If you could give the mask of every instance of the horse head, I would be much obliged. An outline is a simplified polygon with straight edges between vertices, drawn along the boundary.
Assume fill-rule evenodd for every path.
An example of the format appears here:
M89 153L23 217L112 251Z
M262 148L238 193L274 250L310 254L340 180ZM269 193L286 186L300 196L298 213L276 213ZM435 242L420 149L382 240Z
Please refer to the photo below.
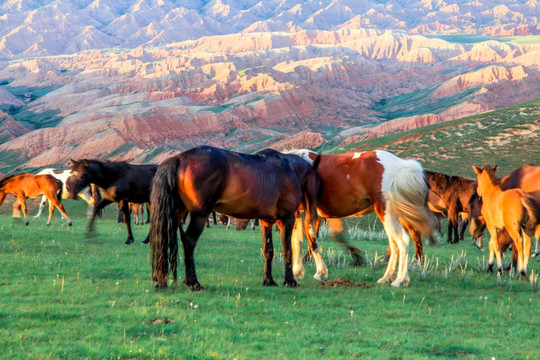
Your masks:
M69 194L69 198L73 200L77 200L77 194L83 189L90 185L92 176L89 169L90 164L88 160L85 159L78 161L71 159L70 160L72 164L70 169L72 175L67 178L66 183L66 188Z
M498 166L496 165L493 167L487 165L482 168L478 168L477 166L473 165L473 169L477 176L478 181L477 194L481 197L490 189L497 185L498 185L498 181L496 173Z

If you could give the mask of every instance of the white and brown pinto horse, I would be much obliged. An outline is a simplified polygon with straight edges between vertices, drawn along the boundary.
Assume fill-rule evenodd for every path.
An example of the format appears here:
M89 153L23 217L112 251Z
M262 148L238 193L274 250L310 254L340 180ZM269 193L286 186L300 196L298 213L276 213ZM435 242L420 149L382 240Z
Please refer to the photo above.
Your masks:
M61 181L63 189L62 194L62 199L66 199L70 197L66 187L66 182L69 177L73 175L72 170L58 170L51 168L47 168L40 171L37 175L50 175ZM95 203L90 186L88 186L81 191L77 195L87 203L89 207L88 213L90 214L93 207ZM41 216L44 207L47 202L47 197L43 195L39 206L38 213L34 217L36 218ZM50 201L48 206L51 206Z
M428 187L421 164L414 160L404 160L386 151L379 150L360 153L356 152L336 155L320 155L320 162L318 166L318 173L320 177L320 186L317 207L317 214L329 220L351 216L361 216L375 212L382 223L389 240L391 254L386 271L378 281L380 283L390 283L394 286L407 286L410 281L408 274L408 255L410 239L406 231L421 245L420 235L431 236L435 223L434 217L427 208ZM303 268L298 243L293 248L295 274L303 274ZM318 257L322 262L322 257L316 256L317 272L314 277L318 279L327 277L326 267L318 262ZM316 237L320 220L315 225L315 231L305 231L311 246L317 246ZM293 152L311 160L317 158L318 154L308 150L298 150ZM293 238L296 243L302 235L295 234ZM398 260L397 278L394 276ZM315 248L314 255L320 250ZM314 237L313 243L309 238Z

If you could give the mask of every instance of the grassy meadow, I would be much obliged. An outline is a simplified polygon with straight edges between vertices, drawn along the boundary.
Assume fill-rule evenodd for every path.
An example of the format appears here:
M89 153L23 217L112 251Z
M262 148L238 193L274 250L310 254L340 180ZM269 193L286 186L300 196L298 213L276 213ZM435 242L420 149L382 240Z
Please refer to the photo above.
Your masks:
M66 200L65 205L75 224L70 229L57 213L50 227L45 226L46 218L31 219L28 227L10 216L11 204L5 203L0 210L0 358L5 359L304 359L328 358L399 359L457 358L484 359L535 359L540 353L538 274L540 262L533 258L530 265L531 283L505 273L502 278L485 272L487 254L475 249L470 238L457 245L447 245L442 239L437 247L425 247L427 262L420 264L410 260L411 287L398 289L375 283L385 269L382 256L388 244L373 217L366 217L361 222L350 221L348 235L353 243L365 251L368 264L362 267L351 266L348 258L334 242L325 239L321 243L331 279L345 278L361 286L324 288L313 278L314 266L308 262L305 277L298 289L262 287L263 261L259 231L237 231L218 225L204 231L195 252L199 280L206 290L193 293L181 285L156 292L151 282L148 246L141 245L149 226L135 226L136 244L125 246L125 226L116 222L116 212L111 205L96 225L97 235L91 238L85 236L85 203ZM281 285L284 276L280 242L275 238L276 254L273 277ZM179 284L184 276L183 263L180 259Z

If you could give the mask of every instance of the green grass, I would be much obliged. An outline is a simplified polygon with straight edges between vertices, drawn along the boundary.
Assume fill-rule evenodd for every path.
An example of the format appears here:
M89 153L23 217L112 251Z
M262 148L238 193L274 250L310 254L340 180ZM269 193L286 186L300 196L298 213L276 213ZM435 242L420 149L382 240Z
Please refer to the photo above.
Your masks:
M311 277L314 272L313 264L307 264L307 275L298 289L261 287L263 264L259 231L228 231L221 225L204 230L195 253L199 281L207 288L202 292L191 292L181 285L156 292L150 281L148 247L137 244L146 236L148 225L135 227L136 244L125 246L125 227L115 221L116 211L110 205L103 219L96 220L97 237L89 239L85 237L85 203L65 200L65 204L74 224L70 229L56 214L50 227L45 226L46 218L31 219L28 227L11 219L9 202L0 207L0 266L2 273L0 284L0 358L41 359L75 358L138 359L284 359L349 358L388 359L468 358L475 359L537 359L540 340L537 330L539 297L530 284L505 274L499 283L495 275L483 272L483 254L472 247L470 239L458 245L443 244L425 249L430 262L423 268L411 264L411 287L398 289L375 283L385 270L380 257L388 243L380 238L356 241L355 245L366 251L369 264L364 267L350 267L347 261L336 261L336 257L346 258L331 240L321 242L331 279L345 277L355 282L364 282L373 287L323 289ZM277 253L274 268L275 282L283 282L283 266L280 257L281 247L275 238ZM533 259L530 269L537 273L540 269L540 263ZM181 259L179 275L183 278L183 263Z

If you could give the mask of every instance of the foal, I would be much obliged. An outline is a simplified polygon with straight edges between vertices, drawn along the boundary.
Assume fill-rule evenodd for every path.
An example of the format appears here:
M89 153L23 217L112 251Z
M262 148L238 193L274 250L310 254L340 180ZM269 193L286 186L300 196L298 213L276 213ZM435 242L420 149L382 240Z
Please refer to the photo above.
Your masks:
M65 210L60 200L62 196L62 182L50 175L36 175L23 173L21 174L9 176L0 181L0 206L2 203L7 193L13 193L17 198L17 202L21 206L25 219L25 224L29 225L26 203L26 199L44 195L51 203L47 225L50 224L55 207L57 207L64 217L70 227L72 223Z
M501 274L503 270L497 235L504 227L511 238L517 254L517 269L523 278L527 279L527 268L531 247L531 237L534 233L534 229L540 222L540 207L534 198L521 189L510 189L505 191L501 190L496 174L497 166L493 167L487 166L482 169L472 165L478 179L478 195L482 198L483 202L481 211L490 234L489 251L489 269L493 269L493 257L496 256L498 270Z

